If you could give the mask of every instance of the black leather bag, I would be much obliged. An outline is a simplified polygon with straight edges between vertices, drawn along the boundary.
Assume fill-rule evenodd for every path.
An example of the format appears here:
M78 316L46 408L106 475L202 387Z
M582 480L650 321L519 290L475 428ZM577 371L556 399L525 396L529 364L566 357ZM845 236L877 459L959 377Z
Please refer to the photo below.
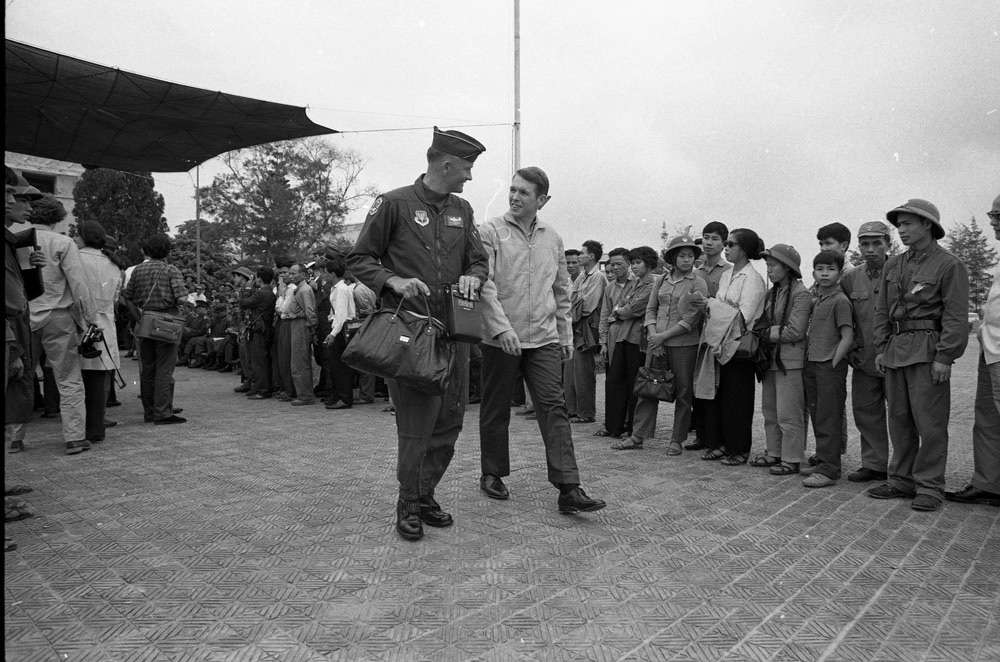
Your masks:
M454 344L449 338L444 324L435 318L401 309L402 299L395 310L381 309L367 317L344 351L342 359L345 364L359 371L390 379L419 391L436 395L445 395L456 352Z
M674 375L669 369L655 369L651 367L653 352L648 350L645 365L639 368L633 390L635 396L667 402L675 402Z

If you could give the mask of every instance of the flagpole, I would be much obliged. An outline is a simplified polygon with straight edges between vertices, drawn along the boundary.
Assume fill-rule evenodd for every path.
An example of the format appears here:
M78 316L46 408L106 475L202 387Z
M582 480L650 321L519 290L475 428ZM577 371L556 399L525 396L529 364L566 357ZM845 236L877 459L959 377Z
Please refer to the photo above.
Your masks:
M200 212L200 166L196 166L196 189L195 193L196 211L196 283L200 284L202 282L201 271L201 236L200 227L201 223Z
M514 99L513 154L514 170L520 169L521 156L520 139L521 117L520 82L520 0L514 0Z

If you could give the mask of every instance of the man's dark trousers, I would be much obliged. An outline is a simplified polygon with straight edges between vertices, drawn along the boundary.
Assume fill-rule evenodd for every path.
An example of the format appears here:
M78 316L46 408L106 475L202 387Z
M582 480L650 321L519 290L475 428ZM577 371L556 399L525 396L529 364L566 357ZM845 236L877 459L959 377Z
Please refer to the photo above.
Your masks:
M638 344L622 341L614 344L606 372L605 415L605 430L619 437L624 432L632 432L634 413L637 401L633 393L633 388L638 371L645 361Z
M105 435L105 415L109 389L111 381L109 372L104 370L81 370L85 392L86 424L86 439L98 438L103 439Z
M276 325L276 338L277 348L276 357L278 369L278 386L290 396L295 397L295 386L292 378L291 355L291 319L280 319ZM312 388L310 384L310 390L302 397L311 397Z
M288 320L290 369L291 377L297 398L308 401L316 399L313 392L313 358L312 345L313 335L304 318L293 318Z
M480 436L482 473L503 477L510 475L509 433L510 405L515 376L520 370L533 402L545 447L549 481L555 485L580 483L572 436L571 427L563 396L561 349L557 344L531 349L522 349L521 356L511 356L498 347L483 345L482 388L482 402L480 412Z
M139 338L140 371L140 392L145 416L158 420L172 417L174 384L173 374L179 350L179 342L171 343Z
M835 369L832 365L832 361L807 361L803 374L807 409L813 423L813 427L816 438L816 452L819 463L816 468L816 472L835 480L841 477L841 449L846 403L846 391L848 364L844 359Z
M347 345L343 330L335 338L333 344L325 348L324 357L326 370L329 375L332 388L330 394L330 400L335 403L338 399L349 405L353 405L353 395L354 371L344 363L341 358Z
M251 387L253 391L266 395L270 395L271 387L271 338L263 333L251 333L248 342L248 350L250 362Z

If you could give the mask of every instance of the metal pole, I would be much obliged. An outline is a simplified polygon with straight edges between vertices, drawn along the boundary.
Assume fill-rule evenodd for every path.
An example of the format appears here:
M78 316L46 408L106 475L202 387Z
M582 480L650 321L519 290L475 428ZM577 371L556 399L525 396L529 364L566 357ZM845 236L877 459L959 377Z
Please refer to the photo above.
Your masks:
M196 189L195 193L196 211L196 283L200 284L202 280L201 273L201 252L200 213L200 166L196 166Z
M521 117L520 82L520 0L514 0L514 120L513 137L514 141L513 152L514 170L520 169L521 158L520 139Z

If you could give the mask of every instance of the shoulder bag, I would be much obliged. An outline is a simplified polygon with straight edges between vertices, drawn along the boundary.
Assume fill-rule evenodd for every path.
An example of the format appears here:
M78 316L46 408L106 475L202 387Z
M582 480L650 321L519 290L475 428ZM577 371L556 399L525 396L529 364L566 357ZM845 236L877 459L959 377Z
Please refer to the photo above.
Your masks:
M401 309L401 301L394 310L384 309L377 310L365 319L347 346L342 356L343 362L356 370L389 379L424 393L443 395L447 389L456 351L454 342L449 339L445 325L434 317L422 315Z
M152 311L142 310L140 318L135 328L134 335L139 338L167 343L179 343L187 320L182 316L160 311ZM152 286L143 307L147 305L151 297L153 290ZM153 283L157 282L165 267L161 267Z

